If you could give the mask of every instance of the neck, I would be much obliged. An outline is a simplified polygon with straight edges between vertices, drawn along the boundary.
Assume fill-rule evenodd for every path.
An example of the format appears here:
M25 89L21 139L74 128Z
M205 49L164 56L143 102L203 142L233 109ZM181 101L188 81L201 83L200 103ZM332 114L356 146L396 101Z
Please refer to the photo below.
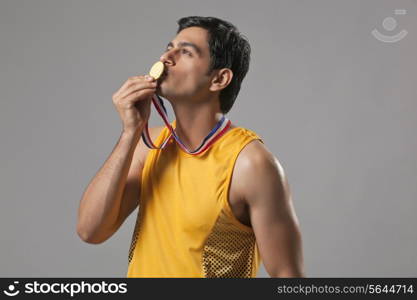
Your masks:
M195 150L202 143L203 139L207 136L223 115L218 104L217 106L218 101L209 101L197 103L196 105L191 105L188 103L176 103L172 104L176 119L176 128L175 130L181 140L189 150Z

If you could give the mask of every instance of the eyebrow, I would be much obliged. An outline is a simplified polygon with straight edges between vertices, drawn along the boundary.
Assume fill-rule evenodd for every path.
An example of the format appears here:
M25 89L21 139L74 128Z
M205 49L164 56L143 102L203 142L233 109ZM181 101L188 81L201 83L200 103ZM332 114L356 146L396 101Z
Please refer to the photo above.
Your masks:
M178 45L180 47L192 47L201 57L202 51L197 45L196 45L192 43L188 42L179 42ZM171 46L172 47L174 46L172 42L170 42L167 44L167 48Z

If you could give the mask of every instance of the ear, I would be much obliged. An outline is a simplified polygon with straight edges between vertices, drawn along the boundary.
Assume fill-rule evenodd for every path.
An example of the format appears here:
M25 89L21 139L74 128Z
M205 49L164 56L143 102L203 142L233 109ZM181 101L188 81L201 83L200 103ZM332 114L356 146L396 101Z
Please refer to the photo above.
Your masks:
M209 90L213 92L220 91L225 88L229 85L233 77L233 73L231 69L228 68L218 69L216 76L215 74L211 82L211 84Z

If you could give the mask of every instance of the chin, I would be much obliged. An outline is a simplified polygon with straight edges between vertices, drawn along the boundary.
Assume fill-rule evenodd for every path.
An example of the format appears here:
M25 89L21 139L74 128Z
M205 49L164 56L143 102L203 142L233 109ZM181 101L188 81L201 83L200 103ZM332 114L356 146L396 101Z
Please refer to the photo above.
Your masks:
M164 88L160 87L158 87L156 91L156 94L164 98L165 98L169 97L169 93L167 94L166 90Z
M161 82L156 91L156 94L168 100L175 98L175 96L172 92L164 83L164 82L165 81Z

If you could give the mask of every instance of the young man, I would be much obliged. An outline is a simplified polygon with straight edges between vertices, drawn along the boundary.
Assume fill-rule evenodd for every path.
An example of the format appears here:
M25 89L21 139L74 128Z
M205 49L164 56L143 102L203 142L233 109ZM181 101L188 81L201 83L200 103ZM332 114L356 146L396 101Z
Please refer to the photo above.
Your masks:
M223 117L232 107L249 67L250 45L231 23L212 17L187 17L179 20L177 35L168 45L160 60L165 66L164 76L157 80L143 76L131 77L112 97L123 123L123 133L111 155L87 188L80 203L77 232L84 241L91 243L102 243L114 234L135 208L139 206L137 220L129 253L128 277L256 277L261 259L270 277L304 277L301 233L291 198L289 186L284 171L277 158L268 150L259 136L251 130L236 126ZM180 141L173 139L167 127L150 128L150 138L157 147L167 141L163 149L149 149L141 136L145 130L150 113L151 97L157 94L171 102L176 119L171 123ZM201 148L206 137L215 130L219 127L204 151L192 152Z

